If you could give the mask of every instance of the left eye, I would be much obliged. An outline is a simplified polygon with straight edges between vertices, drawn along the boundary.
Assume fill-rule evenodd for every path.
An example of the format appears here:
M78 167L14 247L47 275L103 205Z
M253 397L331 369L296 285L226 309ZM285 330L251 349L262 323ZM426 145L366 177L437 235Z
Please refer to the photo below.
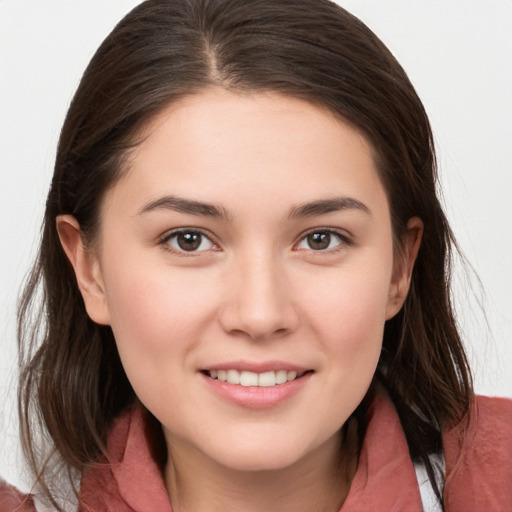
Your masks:
M345 241L342 236L331 231L322 231L315 231L308 234L300 241L296 247L300 250L307 249L307 250L322 251L335 248L347 242Z
M201 232L193 231L183 231L179 232L176 232L170 235L164 242L165 244L170 246L173 249L179 252L199 252L208 250L213 248L214 246L213 242L203 234Z

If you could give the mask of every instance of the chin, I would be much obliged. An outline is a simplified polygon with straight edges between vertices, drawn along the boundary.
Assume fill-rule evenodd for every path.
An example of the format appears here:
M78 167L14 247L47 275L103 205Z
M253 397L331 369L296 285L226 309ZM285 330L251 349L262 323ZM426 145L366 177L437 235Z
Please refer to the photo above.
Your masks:
M210 455L217 463L233 471L248 472L279 471L290 467L317 451L317 446L305 440L299 439L289 436L275 436L271 439L261 438L257 441L253 439L230 439L227 445L222 447L217 444Z
M216 458L218 463L227 468L233 471L242 472L253 472L276 471L282 470L294 465L300 459L300 455L295 450L291 453L282 453L282 450L276 449L267 449L265 450L249 450L241 451Z

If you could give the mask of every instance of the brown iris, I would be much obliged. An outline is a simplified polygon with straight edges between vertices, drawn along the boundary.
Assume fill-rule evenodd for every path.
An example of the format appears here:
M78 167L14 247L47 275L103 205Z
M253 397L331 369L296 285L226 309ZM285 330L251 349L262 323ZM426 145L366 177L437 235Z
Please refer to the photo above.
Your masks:
M314 250L321 250L326 249L329 247L331 240L331 234L327 232L315 232L317 233L312 233L307 236L307 242L309 247Z
M202 234L195 232L185 232L179 233L176 237L176 241L179 248L185 251L192 251L196 250L200 247L202 240Z

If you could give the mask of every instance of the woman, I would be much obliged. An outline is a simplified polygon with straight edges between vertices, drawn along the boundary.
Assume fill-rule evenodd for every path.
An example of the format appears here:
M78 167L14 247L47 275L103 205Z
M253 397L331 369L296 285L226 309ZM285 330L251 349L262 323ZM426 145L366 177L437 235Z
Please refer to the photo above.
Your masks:
M401 67L373 33L345 11L328 1L149 0L132 11L102 44L85 73L64 123L47 207L41 251L20 310L22 371L20 402L26 453L42 489L57 507L59 463L75 483L80 477L80 510L336 510L418 510L430 506L452 510L506 509L510 500L510 405L507 401L474 399L470 374L450 304L448 271L453 237L436 195L435 157L429 123L418 97ZM41 320L32 326L33 302L41 284L45 293ZM50 451L41 454L33 417L52 441ZM47 319L42 341L37 337L43 318Z

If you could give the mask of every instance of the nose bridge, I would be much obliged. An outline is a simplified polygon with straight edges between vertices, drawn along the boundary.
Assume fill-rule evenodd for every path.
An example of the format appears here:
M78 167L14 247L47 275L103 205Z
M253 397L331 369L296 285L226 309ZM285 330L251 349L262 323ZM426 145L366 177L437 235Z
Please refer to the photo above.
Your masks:
M247 251L235 258L229 273L228 283L229 291L222 317L224 329L230 332L244 333L252 339L262 339L277 333L283 333L293 330L296 326L298 318L290 294L290 289L286 286L287 274L283 264L270 248Z

